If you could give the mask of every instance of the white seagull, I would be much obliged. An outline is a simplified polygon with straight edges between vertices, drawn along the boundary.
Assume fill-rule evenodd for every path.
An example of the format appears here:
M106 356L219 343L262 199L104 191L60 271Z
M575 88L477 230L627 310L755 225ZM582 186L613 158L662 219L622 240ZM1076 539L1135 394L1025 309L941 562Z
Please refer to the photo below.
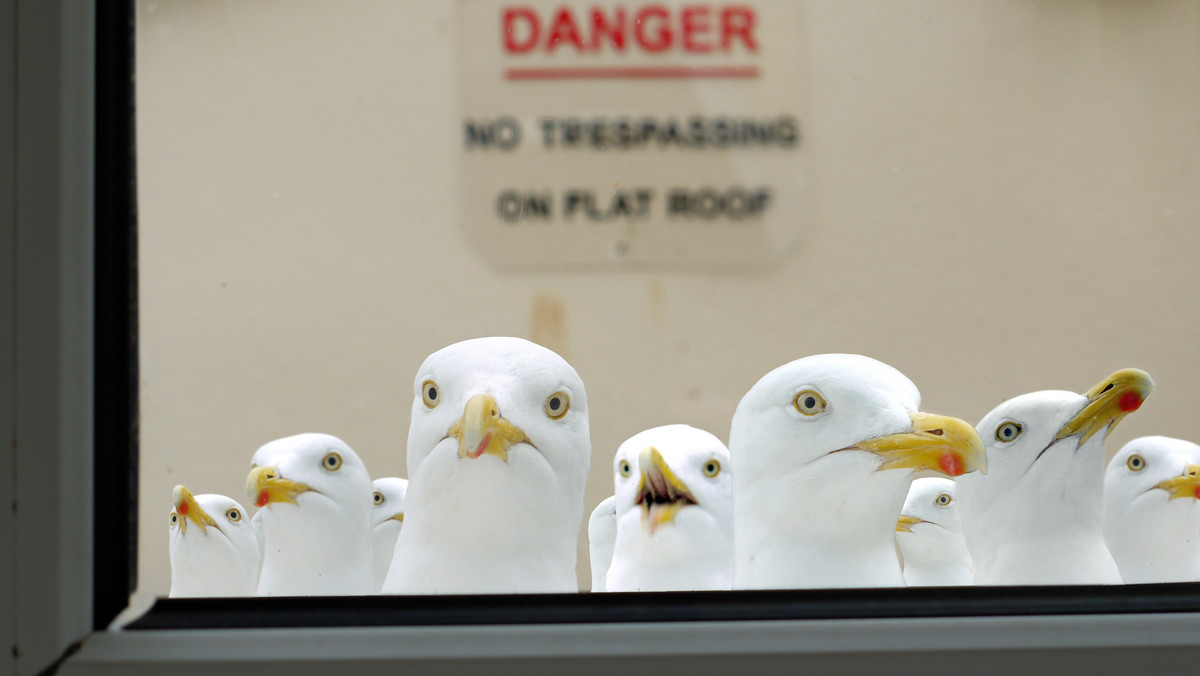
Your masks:
M606 580L606 591L669 591L730 589L732 584L733 528L731 509L731 475L728 449L718 438L706 431L679 424L652 428L633 436L619 446L614 461L615 502L617 530L612 557Z
M1137 369L1124 369L1109 376L1083 395L1065 391L1041 391L1020 395L1001 404L986 415L976 428L988 448L989 474L961 477L956 486L964 532L975 570L975 585L1121 584L1122 577L1104 541L1101 514L1106 437L1113 427L1129 413L1138 409L1154 387L1149 375Z
M615 496L609 496L594 509L589 519L588 529L590 562L592 584L591 592L605 592L607 571L612 561L617 529L615 506Z
M376 593L381 590L393 555L396 541L403 525L404 513L403 505L408 483L406 479L394 477L386 477L373 480L374 489L372 515L373 555L373 586Z
M194 495L180 484L173 489L173 507L169 515L171 578L170 597L254 596L259 571L260 557L258 540L244 509L233 499L217 494Z
M735 588L791 588L904 586L904 581L894 544L896 520L916 470L930 470L952 476L987 468L983 447L974 429L963 420L919 412L920 396L916 386L895 368L861 355L827 354L801 358L769 372L740 401L730 426L729 449L734 468L733 507L735 533Z
M326 434L306 433L275 440L260 447L252 457L252 468L247 478L247 491L260 509L264 554L257 592L259 596L350 595L373 594L371 570L372 560L371 512L373 487L365 467L355 452L339 438Z
M1200 581L1200 446L1189 441L1161 436L1137 438L1125 445L1109 463L1105 477L1103 518L1105 539L1126 583L1138 583Z
M903 575L908 586L955 586L972 584L973 574L970 557L963 535L961 520L955 498L955 481L940 477L929 477L913 480L896 526L896 541L903 557Z
M584 487L591 459L587 399L582 380L567 362L550 350L519 338L491 337L459 342L432 354L421 365L414 380L414 400L407 452L410 484L405 503L405 521L383 591L388 594L560 592L577 591L576 543L583 516Z

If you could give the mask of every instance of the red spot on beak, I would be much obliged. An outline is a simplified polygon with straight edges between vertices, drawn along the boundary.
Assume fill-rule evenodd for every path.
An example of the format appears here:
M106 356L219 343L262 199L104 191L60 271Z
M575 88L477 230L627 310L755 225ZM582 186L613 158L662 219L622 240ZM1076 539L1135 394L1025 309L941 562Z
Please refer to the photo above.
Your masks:
M962 461L957 454L950 451L945 451L939 459L939 465L945 474L952 476L958 476L963 474L964 470Z
M177 506L177 510L180 515L187 515L189 507L187 501L181 501Z
M469 457L473 459L480 457L484 453L491 439L492 435L489 431L481 440L478 446L473 452L468 454Z
M1196 486L1194 489L1194 493L1197 500L1200 500L1200 486Z
M1129 412L1136 411L1143 404L1143 399L1135 392L1128 392L1120 396L1119 405L1122 411Z
M264 489L258 494L255 505L259 507L263 507L267 505L269 501L269 496L268 491Z

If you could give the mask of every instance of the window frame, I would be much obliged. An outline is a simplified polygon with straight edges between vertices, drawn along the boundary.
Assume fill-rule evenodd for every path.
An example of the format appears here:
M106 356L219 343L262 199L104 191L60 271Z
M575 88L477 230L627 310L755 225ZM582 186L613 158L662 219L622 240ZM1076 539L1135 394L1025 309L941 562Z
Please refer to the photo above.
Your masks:
M164 601L142 618L143 629L108 629L134 585L136 505L136 239L132 152L132 2L39 3L32 0L0 0L0 35L12 35L12 52L0 57L0 82L13 99L0 98L0 134L13 141L14 208L0 213L0 233L13 259L11 285L0 286L6 322L4 360L13 371L12 446L5 445L4 467L13 467L14 514L0 522L8 552L0 562L12 605L0 608L12 621L13 673L36 673L49 666L64 674L188 672L221 667L235 673L285 667L297 673L325 673L336 667L404 673L440 672L486 665L524 673L649 668L773 671L799 665L824 671L925 672L940 665L971 667L973 673L1044 667L1047 660L1103 674L1175 666L1200 651L1200 584L1067 589L861 590L487 598L252 599L227 601ZM190 622L202 628L171 628L170 617ZM280 611L302 626L280 628ZM371 618L408 626L362 626ZM479 617L480 606L492 608L491 620Z

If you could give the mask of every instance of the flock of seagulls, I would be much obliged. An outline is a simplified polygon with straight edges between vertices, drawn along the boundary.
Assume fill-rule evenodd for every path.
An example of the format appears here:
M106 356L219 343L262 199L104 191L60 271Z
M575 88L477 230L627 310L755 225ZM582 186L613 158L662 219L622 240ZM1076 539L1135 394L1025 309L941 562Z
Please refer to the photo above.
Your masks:
M1149 375L1135 368L1117 371L1086 392L1040 391L1005 400L977 424L921 411L919 390L902 372L861 355L823 354L795 360L764 375L743 397L732 416L727 446L711 432L676 423L634 434L617 448L612 462L613 494L594 508L588 522L593 592L845 587L1134 583L1200 580L1200 445L1165 437L1142 437L1129 443L1104 467L1105 440L1114 426L1141 406L1155 386ZM171 596L218 596L535 593L576 591L576 541L584 513L584 488L592 456L586 391L578 373L555 352L520 338L491 337L458 342L430 355L417 371L407 457L409 479L371 478L357 453L330 434L300 434L268 442L253 453L246 493L258 510L252 517L235 499L174 487L170 516Z

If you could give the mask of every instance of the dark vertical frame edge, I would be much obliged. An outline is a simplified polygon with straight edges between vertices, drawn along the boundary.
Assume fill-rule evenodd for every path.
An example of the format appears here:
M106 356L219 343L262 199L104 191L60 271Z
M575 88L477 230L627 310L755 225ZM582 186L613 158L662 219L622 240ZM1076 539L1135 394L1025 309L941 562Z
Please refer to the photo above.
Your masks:
M126 607L137 580L136 555L138 468L138 374L137 341L136 205L134 63L134 0L111 2L96 0L94 195L95 258L94 449L94 547L93 629L102 630Z

